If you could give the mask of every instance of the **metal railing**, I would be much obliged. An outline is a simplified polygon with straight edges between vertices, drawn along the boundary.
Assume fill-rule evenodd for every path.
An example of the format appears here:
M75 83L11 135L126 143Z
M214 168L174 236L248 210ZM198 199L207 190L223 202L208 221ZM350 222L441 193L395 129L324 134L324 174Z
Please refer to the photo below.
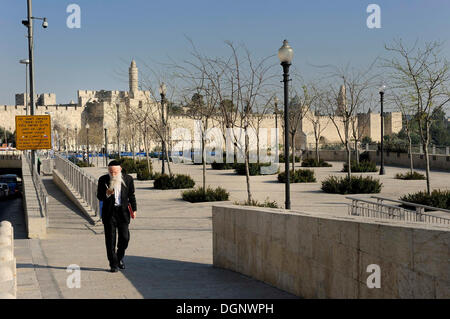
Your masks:
M31 163L31 155L25 151L24 150L23 154L29 167L30 173L32 177L33 183L35 187L37 193L40 206L41 214L42 217L46 217L47 219L47 227L48 225L48 194L40 176L40 175L37 171L36 165L32 166Z
M91 175L87 173L82 169L70 161L64 158L60 154L55 154L55 168L64 178L77 193L81 196L82 200L86 202L90 209L95 212L95 216L99 216L100 207L99 202L96 196L98 181Z
M365 199L353 197L345 197L353 202L349 204L348 213L349 215L366 217L407 221L418 222L444 224L450 225L450 218L441 217L425 213L421 210L412 211L398 206L386 204L379 200L375 202Z

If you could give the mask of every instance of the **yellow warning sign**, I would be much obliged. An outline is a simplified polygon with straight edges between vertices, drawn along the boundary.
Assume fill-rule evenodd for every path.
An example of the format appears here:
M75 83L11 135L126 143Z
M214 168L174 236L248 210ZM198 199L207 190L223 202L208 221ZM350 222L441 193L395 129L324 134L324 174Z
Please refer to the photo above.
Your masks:
M16 149L21 150L51 149L51 122L50 115L33 115L29 116L15 116L16 128Z

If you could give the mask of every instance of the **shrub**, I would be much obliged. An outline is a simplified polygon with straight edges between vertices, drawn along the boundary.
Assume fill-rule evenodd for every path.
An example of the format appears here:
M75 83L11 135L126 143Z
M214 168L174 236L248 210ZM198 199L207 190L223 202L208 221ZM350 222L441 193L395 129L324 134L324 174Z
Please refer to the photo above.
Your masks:
M184 191L182 194L182 199L192 203L199 202L225 201L229 200L229 193L224 189L220 187L213 189L209 187L204 192L203 187L201 187L191 190Z
M318 162L315 158L311 158L307 159L304 159L301 164L302 167L332 167L332 165L320 159L319 160Z
M89 163L89 166L87 162L82 161L78 160L75 164L79 167L93 167L95 166L91 163Z
M284 163L285 162L284 153L282 152L280 153L279 154L279 161L277 162L282 163ZM300 162L300 158L299 156L295 156L295 160L296 162ZM289 162L292 163L292 154L290 154L289 157Z
M412 174L410 171L404 174L398 173L395 176L396 179L409 180L424 180L426 179L425 175L422 174L414 171Z
M289 178L291 183L303 183L316 182L316 179L314 175L314 171L313 170L305 169L298 169L294 171L290 169L290 178ZM285 172L282 172L278 174L278 181L284 183L286 182L286 176Z
M157 189L167 190L168 189L177 189L190 188L194 187L195 183L190 176L181 174L173 175L170 176L166 174L162 174L154 180L154 188Z
M249 174L250 176L261 175L261 171L260 168L262 167L266 167L271 165L271 163L249 163ZM234 165L235 171L238 175L246 175L245 163L238 163Z
M146 169L139 169L137 172L137 179L140 180L151 180L152 178L152 174Z
M351 161L351 171L356 173L357 172L377 172L378 170L376 166L376 163L369 161L362 161L357 164L356 161ZM342 172L348 172L348 164L346 163L345 162L343 167Z
M276 201L270 201L269 198L265 198L267 199L263 202L265 203L261 203L253 199L250 203L248 200L243 202L234 202L235 205L248 206L264 207L273 208L279 208L279 207Z
M362 152L359 156L359 160L360 162L365 161L370 161L369 152L365 151L366 152Z
M232 163L225 163L225 161L222 163L218 163L214 161L215 162L211 163L211 168L215 170L221 170L234 169L236 164Z
M422 191L415 193L405 195L400 198L400 200L429 206L439 208L450 210L450 190L433 190L429 196L426 191ZM403 205L406 206L408 205Z
M382 187L382 183L380 183L378 179L375 179L370 176L365 177L361 176L357 177L352 175L350 179L347 176L345 177L330 176L322 182L322 186L321 188L325 193L346 194L356 194L375 193L379 193Z

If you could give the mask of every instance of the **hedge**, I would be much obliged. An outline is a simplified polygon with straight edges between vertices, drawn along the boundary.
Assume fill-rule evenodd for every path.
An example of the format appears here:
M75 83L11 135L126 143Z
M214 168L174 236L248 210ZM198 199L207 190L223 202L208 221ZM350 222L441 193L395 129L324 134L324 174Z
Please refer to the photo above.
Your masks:
M195 183L191 177L187 175L180 174L172 175L170 176L166 174L163 174L159 176L154 180L154 188L157 189L165 190L170 189L176 189L193 188L195 184Z
M309 169L298 169L294 171L290 169L290 183L305 183L316 182L316 177L315 179L314 171ZM285 172L282 172L278 174L278 181L284 183L286 182L286 176Z
M362 177L364 176L351 176L351 178L345 177L330 176L322 182L322 186L321 188L325 193L346 194L355 194L378 193L381 191L382 185L378 179L375 179L370 176Z
M230 194L224 188L218 187L214 189L208 186L205 192L202 186L196 189L184 191L182 194L182 199L193 203L198 202L202 202L223 201L227 201Z

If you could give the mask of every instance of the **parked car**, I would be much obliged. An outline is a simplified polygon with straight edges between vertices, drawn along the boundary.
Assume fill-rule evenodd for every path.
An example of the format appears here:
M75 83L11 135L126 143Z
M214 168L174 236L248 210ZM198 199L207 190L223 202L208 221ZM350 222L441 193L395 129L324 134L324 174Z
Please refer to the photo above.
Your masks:
M9 191L9 195L11 196L15 196L19 195L18 178L17 180L18 176L15 174L3 174L5 175L0 175L0 183L5 183L8 185Z
M0 183L0 200L2 200L6 199L9 195L9 188L7 183Z

